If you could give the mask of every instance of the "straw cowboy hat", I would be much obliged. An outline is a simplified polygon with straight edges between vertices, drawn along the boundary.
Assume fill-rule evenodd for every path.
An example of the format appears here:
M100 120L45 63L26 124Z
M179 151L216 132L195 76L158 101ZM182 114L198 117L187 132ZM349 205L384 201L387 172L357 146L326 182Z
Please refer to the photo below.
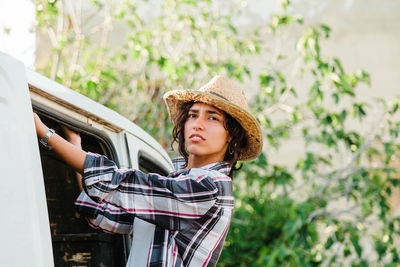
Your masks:
M262 132L259 124L253 115L249 113L244 91L239 86L230 80L222 76L215 76L212 80L198 90L184 89L170 91L164 94L164 100L169 108L169 113L175 125L179 111L183 103L193 101L208 104L222 110L236 119L247 133L248 144L246 149L241 153L239 160L243 161L253 159L259 156L261 152L263 143Z

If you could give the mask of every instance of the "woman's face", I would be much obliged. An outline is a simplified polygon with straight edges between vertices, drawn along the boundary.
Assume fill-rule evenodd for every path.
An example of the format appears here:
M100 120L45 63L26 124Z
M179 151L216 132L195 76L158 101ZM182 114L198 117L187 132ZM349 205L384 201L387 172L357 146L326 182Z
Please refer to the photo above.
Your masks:
M201 103L194 103L188 111L188 117L185 123L184 131L185 143L186 148L189 154L189 159L192 158L203 159L209 163L221 161L223 160L230 140L229 133L225 128L225 113L216 108L207 104Z

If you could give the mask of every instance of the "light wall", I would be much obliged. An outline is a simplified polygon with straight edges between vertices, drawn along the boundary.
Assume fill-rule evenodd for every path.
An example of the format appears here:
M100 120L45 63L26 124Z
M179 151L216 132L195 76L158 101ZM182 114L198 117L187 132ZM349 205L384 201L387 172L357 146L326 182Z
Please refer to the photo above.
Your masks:
M27 66L33 68L35 56L35 37L34 28L35 10L33 0L14 0L10 1L6 0L0 0L0 51L8 54L23 62Z

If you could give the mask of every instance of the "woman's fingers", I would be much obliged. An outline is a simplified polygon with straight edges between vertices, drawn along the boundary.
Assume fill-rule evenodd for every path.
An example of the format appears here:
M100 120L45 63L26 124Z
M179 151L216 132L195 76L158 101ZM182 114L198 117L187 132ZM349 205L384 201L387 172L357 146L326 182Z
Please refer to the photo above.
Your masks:
M36 130L36 132L39 138L43 137L46 133L48 131L48 127L43 123L38 115L34 112L33 111L34 122Z
M37 124L38 126L41 122L41 121L38 115L34 112L33 111L34 121L36 127L37 129Z

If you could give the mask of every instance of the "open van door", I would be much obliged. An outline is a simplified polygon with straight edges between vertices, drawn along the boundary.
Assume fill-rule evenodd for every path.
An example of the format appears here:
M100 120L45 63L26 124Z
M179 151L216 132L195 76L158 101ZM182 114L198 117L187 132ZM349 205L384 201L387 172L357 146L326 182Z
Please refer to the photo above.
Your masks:
M38 144L33 120L32 109L25 69L22 63L3 53L0 53L0 174L1 178L0 195L0 201L2 208L0 235L0 266L27 266L42 267L53 266L52 247L41 165Z

